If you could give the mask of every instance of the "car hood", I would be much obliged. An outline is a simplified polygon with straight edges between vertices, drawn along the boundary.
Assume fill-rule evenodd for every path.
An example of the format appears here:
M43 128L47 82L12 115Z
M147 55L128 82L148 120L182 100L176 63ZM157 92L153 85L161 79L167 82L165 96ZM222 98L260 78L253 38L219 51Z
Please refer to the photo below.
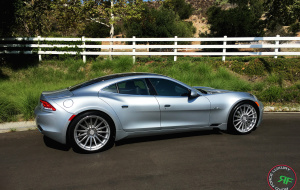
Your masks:
M231 92L233 91L219 89L215 89L210 87L194 86L194 88L202 93L207 94L213 94L226 93Z

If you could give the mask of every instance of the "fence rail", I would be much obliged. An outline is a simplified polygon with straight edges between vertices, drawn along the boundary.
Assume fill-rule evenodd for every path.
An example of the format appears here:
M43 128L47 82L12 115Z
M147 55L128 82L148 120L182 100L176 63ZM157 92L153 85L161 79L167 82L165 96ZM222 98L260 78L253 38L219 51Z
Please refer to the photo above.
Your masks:
M225 56L249 56L253 55L260 56L274 56L274 59L281 55L300 56L300 37L281 37L278 35L275 37L229 37L225 36L222 38L177 38L176 36L173 38L94 38L85 38L84 36L81 38L46 38L42 37L14 38L0 38L0 54L38 54L40 62L42 59L42 55L60 55L64 54L77 55L83 55L83 61L86 62L86 56L97 55L132 55L135 61L135 56L144 55L165 55L174 56L174 61L176 61L178 56L222 56L222 60L225 61ZM95 45L92 43L98 43L101 42L131 42L133 45L122 45L118 44L112 45ZM199 42L199 45L178 45L178 42ZM223 42L223 45L203 45L202 42ZM227 49L249 49L247 52L242 51L232 52L233 51L228 52ZM148 43L158 43L169 43L173 41L174 45L167 44L165 45L153 45ZM220 49L220 52L214 52L202 51L205 49ZM259 52L249 51L249 50L254 49L269 50ZM279 51L280 48L289 49L293 51L283 52ZM157 49L160 51L150 52L149 50ZM62 44L65 43L76 43L76 45ZM49 48L56 48L53 50L49 50ZM226 43L230 41L230 45ZM112 49L114 51L106 51ZM167 52L161 50L169 50ZM137 42L143 44L136 44ZM125 50L131 50L132 51L124 51Z

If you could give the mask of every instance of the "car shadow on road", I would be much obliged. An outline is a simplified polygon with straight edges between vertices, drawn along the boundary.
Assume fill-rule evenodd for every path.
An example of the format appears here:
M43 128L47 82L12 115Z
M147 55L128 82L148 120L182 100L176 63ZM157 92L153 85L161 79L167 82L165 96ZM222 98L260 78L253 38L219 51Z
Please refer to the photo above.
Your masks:
M213 129L215 130L209 130L199 131L189 132L179 133L160 135L151 136L137 137L131 138L118 141L113 144L113 143L104 150L100 152L110 149L115 145L116 146L120 146L128 144L140 143L143 142L156 141L172 139L176 139L189 137L198 136L217 135L221 135L225 132L217 129ZM64 151L68 151L71 149L75 152L81 154L88 154L90 153L80 151L75 149L74 149L69 145L62 144L53 140L46 136L44 136L43 139L46 146L53 149Z
M59 150L64 151L68 151L72 148L68 145L62 144L51 139L44 135L43 139L46 146L50 148Z
M151 136L137 137L133 138L125 139L115 142L115 146L121 146L126 144L130 144L144 142L155 141L171 139L182 138L197 136L216 135L222 135L224 132L217 129L213 129L215 130L209 130L199 131L189 132L179 133L160 135Z

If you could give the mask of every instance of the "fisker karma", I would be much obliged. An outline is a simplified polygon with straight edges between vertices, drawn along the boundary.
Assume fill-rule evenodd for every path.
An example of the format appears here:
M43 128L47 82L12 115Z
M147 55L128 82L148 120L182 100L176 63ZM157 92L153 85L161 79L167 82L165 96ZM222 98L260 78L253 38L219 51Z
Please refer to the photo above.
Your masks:
M94 152L104 150L116 141L126 138L132 137L167 134L208 129L215 129L226 130L231 133L240 134L247 134L256 129L261 124L263 113L263 104L252 94L245 92L236 92L197 86L192 87L172 78L158 74L146 73L120 73L101 77L64 89L56 91L44 92L41 94L39 103L35 109L35 118L37 126L40 132L46 136L62 144L69 144L75 149L85 152Z

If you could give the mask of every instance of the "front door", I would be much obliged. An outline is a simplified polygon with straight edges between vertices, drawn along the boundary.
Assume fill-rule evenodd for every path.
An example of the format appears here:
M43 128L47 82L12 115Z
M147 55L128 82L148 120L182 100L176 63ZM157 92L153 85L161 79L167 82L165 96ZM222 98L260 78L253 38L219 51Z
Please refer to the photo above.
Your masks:
M204 96L200 96L196 98L192 98L188 97L189 93L189 89L176 82L164 79L152 78L154 79L149 79L157 92L157 96L155 96L159 104L161 112L161 125L162 129L175 128L190 128L195 127L199 128L203 127L207 127L209 123L210 107L210 103L208 99Z

